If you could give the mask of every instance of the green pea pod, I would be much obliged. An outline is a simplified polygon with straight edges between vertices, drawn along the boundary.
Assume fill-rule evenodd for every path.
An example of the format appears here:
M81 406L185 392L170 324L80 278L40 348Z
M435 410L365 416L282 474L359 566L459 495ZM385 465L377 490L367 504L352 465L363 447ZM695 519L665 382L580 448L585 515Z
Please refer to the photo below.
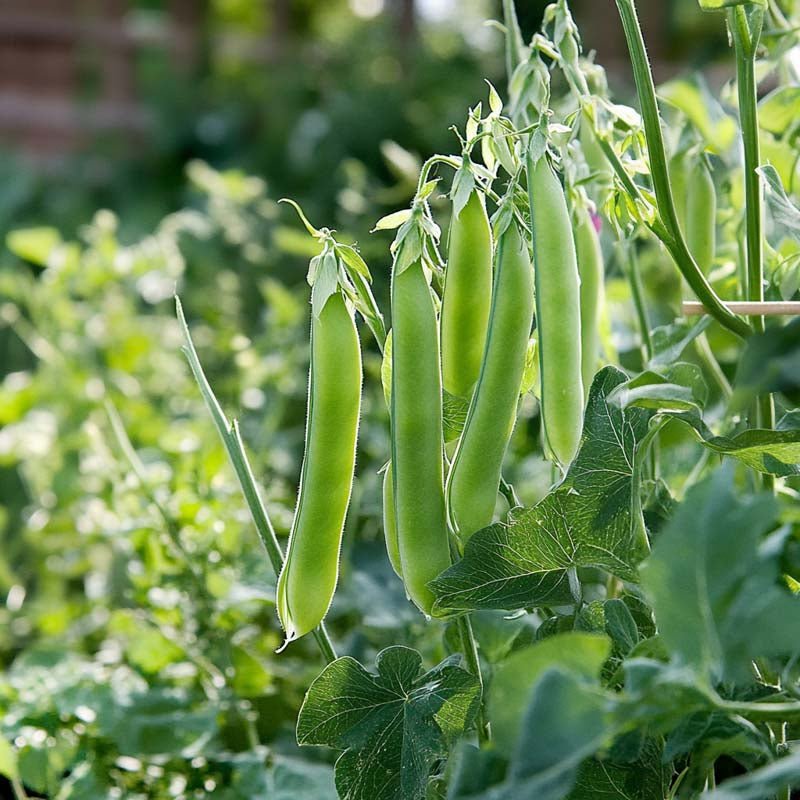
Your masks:
M358 334L353 316L341 292L336 290L328 299L317 317L311 317L311 357L305 449L297 504L285 562L278 581L277 606L287 643L313 630L324 618L332 601L338 578L338 565L342 534L352 488L361 397L362 366Z
M426 614L430 613L434 598L426 584L451 565L446 521L443 480L443 441L442 396L438 327L431 289L421 262L416 261L392 278L391 299L393 328L392 339L391 416L393 488L395 519L402 574L408 596Z
M492 279L492 243L491 230L482 194L473 190L466 204L452 221L449 240L448 257L441 313L442 373L444 389L451 394L468 398L478 378L480 370L489 316Z
M702 271L708 276L715 255L717 198L712 173L703 157L695 165L687 180L688 190L686 198L686 216L685 233L688 247Z
M585 401L597 368L601 350L600 324L604 303L604 260L599 237L590 213L584 206L578 206L576 210L575 241L580 284L581 347L582 377Z
M528 152L528 185L532 224L536 294L536 313L539 343L541 384L541 407L545 438L550 451L563 469L570 464L578 449L582 431L584 397L582 377L580 299L580 282L572 228L563 188L545 155L533 164L533 156Z
M447 490L448 513L451 529L458 534L462 541L492 522L504 456L513 430L533 319L534 297L533 272L527 246L520 236L516 223L512 221L498 241L489 325L479 378L468 411L464 429L448 475Z
M676 214L681 230L686 232L688 188L688 156L686 150L680 150L669 159L668 169Z
M387 552L391 565L398 577L402 578L402 565L399 546L394 506L394 494L391 461L384 472L382 496L383 502L383 519L385 540Z

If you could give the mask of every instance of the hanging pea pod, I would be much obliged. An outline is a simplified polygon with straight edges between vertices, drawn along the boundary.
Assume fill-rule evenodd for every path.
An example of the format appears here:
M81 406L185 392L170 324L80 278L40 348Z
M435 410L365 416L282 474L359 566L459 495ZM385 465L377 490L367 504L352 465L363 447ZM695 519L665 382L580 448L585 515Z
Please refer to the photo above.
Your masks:
M305 449L297 504L284 567L279 578L277 596L278 613L288 642L313 630L324 618L332 601L337 582L341 539L353 481L360 406L362 373L359 340L353 315L341 292L335 291L327 300L318 315L313 316L311 330L311 357Z
M399 273L396 261L391 290L392 318L392 368L391 417L393 488L395 520L402 574L409 597L426 614L430 613L434 598L427 584L451 564L444 503L442 396L438 327L431 289L422 261L416 261Z
M354 303L367 311L370 327L379 330L383 323L378 311L367 308L372 298L367 286L369 271L354 249L339 245L327 229L318 230L311 226L297 205L293 204L308 230L322 245L322 252L310 262L311 306L310 361L305 446L296 506L285 561L278 580L277 593L277 611L288 643L312 630L322 622L332 601L338 580L341 541L353 483L362 388L362 365L360 344L354 316Z
M580 283L581 365L581 369L584 392L584 400L588 399L588 391L597 370L601 349L600 325L605 301L604 281L605 277L603 255L599 236L592 215L585 206L578 204L575 209L575 244Z
M475 532L491 523L497 497L503 459L513 430L533 319L533 272L527 246L513 218L498 240L494 281L491 293L491 309L487 336L477 385L470 404L464 429L449 472L447 486L448 516L450 526L463 542Z
M478 378L486 335L491 299L492 269L492 243L491 230L482 195L474 188L464 206L457 214L455 209L450 231L449 248L441 313L442 375L444 389L452 395L468 398Z
M403 574L397 530L394 503L394 492L391 462L389 462L384 472L382 493L383 507L383 521L386 549L392 568L402 580Z
M716 246L716 221L717 201L714 181L706 158L701 156L692 166L687 176L686 214L685 233L688 247L705 276L709 274L714 259Z
M580 301L580 282L572 228L563 187L545 154L536 160L530 148L527 155L528 186L533 239L537 323L541 374L541 405L544 433L548 448L562 469L566 469L577 452L582 432L584 397L582 373Z

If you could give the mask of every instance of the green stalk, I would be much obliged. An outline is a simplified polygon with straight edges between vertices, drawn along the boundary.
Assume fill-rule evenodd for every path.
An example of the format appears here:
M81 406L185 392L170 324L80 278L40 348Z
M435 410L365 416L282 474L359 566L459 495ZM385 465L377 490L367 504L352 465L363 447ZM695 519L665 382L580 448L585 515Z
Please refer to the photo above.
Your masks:
M273 526L257 488L254 476L241 437L237 420L228 421L206 377L194 346L179 299L176 295L176 312L185 340L184 352L215 426L222 440L238 480L257 531L276 576L280 574L283 565L284 557ZM323 624L313 631L313 635L325 660L329 663L337 659L336 652Z
M755 59L763 25L763 10L754 7L749 17L745 6L737 6L729 11L728 18L736 56L737 86L740 122L744 154L746 249L746 296L748 300L759 302L764 301L764 282L763 189L757 170L761 162L757 100L757 85L755 73ZM773 398L768 392L757 398L753 422L759 427L772 429L775 423ZM761 316L753 318L752 324L757 333L764 333L766 320ZM765 476L765 488L773 488L774 480L769 476Z
M626 270L641 336L643 353L645 365L650 361L653 355L652 341L648 316L644 298L644 294L635 251L635 244L631 243L625 247L626 251Z
M461 640L462 648L467 664L468 669L477 679L480 685L481 697L477 720L478 739L482 745L491 741L491 733L489 723L485 718L484 709L484 686L476 643L469 616L465 615L458 618L456 622Z
M616 0L629 50L642 116L649 157L651 175L660 219L651 226L662 241L689 285L697 297L719 323L743 339L752 333L751 327L743 320L730 312L721 301L707 281L688 248L679 224L670 185L666 152L654 84L641 29L633 0Z

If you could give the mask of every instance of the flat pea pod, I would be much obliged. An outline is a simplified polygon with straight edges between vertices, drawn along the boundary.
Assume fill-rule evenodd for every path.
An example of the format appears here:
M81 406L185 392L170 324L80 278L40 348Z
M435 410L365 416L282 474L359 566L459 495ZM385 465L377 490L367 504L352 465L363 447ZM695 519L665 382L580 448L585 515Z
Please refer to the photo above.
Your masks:
M442 395L438 326L432 294L422 263L416 260L402 271L393 275L391 291L392 325L392 368L390 405L394 511L402 574L408 596L425 614L430 614L435 597L426 585L451 564L444 500Z
M580 284L572 227L564 190L547 157L542 155L535 163L529 151L527 159L528 184L532 225L536 295L536 313L540 360L542 420L547 446L563 470L569 465L577 452L581 438L584 400L581 349Z
M716 243L716 222L717 200L713 177L705 159L701 158L693 167L692 171L687 176L686 216L685 231L687 244L692 255L704 274L708 275L714 259Z
M533 319L534 301L533 271L527 246L519 233L516 223L512 221L498 239L495 274L491 295L491 309L488 330L479 378L468 410L464 429L449 472L447 486L448 518L452 530L464 541L476 531L491 524L500 480L502 463L514 426Z
M597 369L601 350L600 331L600 323L605 301L604 279L605 275L603 255L599 236L590 213L584 206L580 205L575 209L575 241L577 261L580 280L581 368L585 400Z
M361 397L362 369L359 339L353 315L340 291L336 291L328 299L317 317L312 317L308 404L305 444L298 498L285 561L277 586L277 608L287 643L313 630L324 618L332 601L338 578L340 546L353 481Z
M478 378L481 366L491 303L492 269L492 234L483 196L473 189L466 204L451 222L447 264L441 312L442 372L444 389L452 395L468 398Z
M383 506L383 519L385 542L388 556L392 567L397 576L402 578L402 564L399 546L394 505L394 494L391 461L384 470L382 494Z

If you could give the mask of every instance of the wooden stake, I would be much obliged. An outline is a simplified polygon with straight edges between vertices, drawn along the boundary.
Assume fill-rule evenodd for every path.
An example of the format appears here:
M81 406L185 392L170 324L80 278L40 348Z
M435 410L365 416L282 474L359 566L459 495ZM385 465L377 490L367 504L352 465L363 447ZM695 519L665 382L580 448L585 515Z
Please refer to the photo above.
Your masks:
M800 301L767 301L765 302L725 302L726 306L732 313L747 316L800 316ZM702 303L695 301L684 301L682 305L682 312L684 316L700 316L708 313Z

